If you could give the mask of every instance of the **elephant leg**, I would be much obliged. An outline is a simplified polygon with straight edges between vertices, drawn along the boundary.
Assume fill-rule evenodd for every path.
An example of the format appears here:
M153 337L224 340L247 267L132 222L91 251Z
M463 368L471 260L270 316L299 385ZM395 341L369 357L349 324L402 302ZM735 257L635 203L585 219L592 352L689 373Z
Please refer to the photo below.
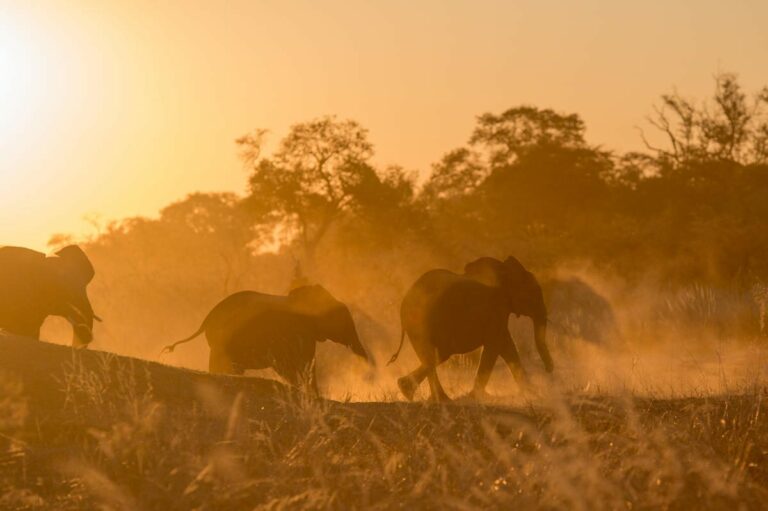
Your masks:
M431 392L430 399L434 401L443 402L452 401L449 397L445 392L441 385L437 374L436 367L430 367L427 375L429 380L430 388Z
M289 373L289 375L286 379L290 385L299 390L303 392L307 393L310 388L310 383L309 378L307 373L301 370Z
M476 397L482 397L486 395L485 389L498 356L497 351L486 346L483 348L479 365L472 393Z
M427 375L430 369L430 367L422 363L418 368L407 375L398 379L398 387L406 398L410 401L412 400L415 393L421 383Z
M272 366L276 373L287 382L290 386L305 392L314 397L320 397L317 381L315 367L314 363L305 364L283 363L277 363Z
M236 374L237 372L234 364L229 355L224 350L211 348L209 358L209 372L216 374ZM241 370L239 374L243 374Z
M317 383L316 369L314 363L309 370L309 389L313 397L318 399L321 397L319 391Z
M545 366L546 371L550 373L553 372L554 367L551 355L545 342L543 339L536 339L535 344L540 357L543 362Z
M42 325L42 321L33 320L31 321L27 321L8 328L8 331L16 335L33 338L40 340L40 332Z
M507 338L503 344L500 354L507 364L511 371L517 383L521 386L528 386L528 378L522 366L518 352L512 338L507 334Z
M286 378L291 384L315 398L319 398L320 396L317 384L316 371L314 360L305 363L294 367L294 368L287 371L287 375L292 375L292 377Z
M316 370L316 366L314 358L303 364L300 375L302 388L313 397L318 398L320 397L317 383Z

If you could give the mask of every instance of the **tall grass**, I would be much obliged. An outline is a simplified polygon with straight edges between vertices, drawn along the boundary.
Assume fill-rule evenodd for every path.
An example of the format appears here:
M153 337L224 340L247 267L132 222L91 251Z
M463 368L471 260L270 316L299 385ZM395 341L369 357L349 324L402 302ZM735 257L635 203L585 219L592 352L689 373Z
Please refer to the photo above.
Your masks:
M281 392L268 396L228 393L215 386L201 386L193 403L161 402L155 395L156 383L142 364L106 357L102 365L89 368L73 359L61 381L67 402L60 422L31 434L38 426L24 422L23 392L9 383L18 399L3 400L1 412L17 419L1 423L11 437L23 429L32 441L18 448L32 457L41 444L57 454L37 463L50 463L50 471L37 467L31 480L19 471L5 473L4 485L15 490L17 508L100 509L408 509L694 509L757 508L768 496L768 427L762 386L747 387L732 395L669 400L558 391L555 386L540 386L534 400L514 408L469 403L445 405L397 403L343 403L313 400L298 393Z

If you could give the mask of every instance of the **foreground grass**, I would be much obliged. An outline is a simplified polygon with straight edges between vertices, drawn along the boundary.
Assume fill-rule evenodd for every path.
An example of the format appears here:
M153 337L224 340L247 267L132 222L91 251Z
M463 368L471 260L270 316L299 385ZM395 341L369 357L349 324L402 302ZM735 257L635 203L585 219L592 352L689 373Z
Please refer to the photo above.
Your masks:
M759 509L768 498L768 427L762 387L747 388L738 394L672 400L554 393L538 397L534 404L515 408L464 403L441 406L428 404L315 402L275 384L255 379L213 377L104 354L77 352L26 340L0 339L0 430L3 439L0 481L1 509L301 509L332 508L473 509L477 508L606 509Z

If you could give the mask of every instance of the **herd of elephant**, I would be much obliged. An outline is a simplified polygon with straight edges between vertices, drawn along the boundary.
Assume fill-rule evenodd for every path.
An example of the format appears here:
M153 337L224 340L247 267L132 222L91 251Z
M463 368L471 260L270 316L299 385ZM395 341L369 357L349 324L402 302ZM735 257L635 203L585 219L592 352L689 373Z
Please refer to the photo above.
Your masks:
M399 347L388 363L397 359L407 335L420 362L417 368L397 381L404 397L411 401L423 379L428 379L431 399L439 401L449 400L438 378L436 367L453 355L470 352L483 347L473 390L473 395L482 396L497 358L504 359L519 384L526 385L527 378L508 328L510 314L532 318L536 348L548 372L553 371L553 361L546 344L547 313L541 288L535 276L512 256L505 260L483 257L467 264L462 275L442 269L428 271L415 281L403 298L400 313L402 330ZM316 343L329 340L343 345L372 364L373 359L361 342L348 307L318 284L294 288L285 297L246 290L230 295L213 307L194 334L165 348L168 352L204 333L210 348L209 369L212 373L242 374L245 370L271 368L292 385L307 386L313 394L318 395L314 365ZM50 256L22 247L0 247L0 328L13 334L37 338L45 318L52 315L65 318L73 327L73 347L85 347L93 340L93 321L100 321L89 301L86 288L95 275L94 267L79 246L70 245Z

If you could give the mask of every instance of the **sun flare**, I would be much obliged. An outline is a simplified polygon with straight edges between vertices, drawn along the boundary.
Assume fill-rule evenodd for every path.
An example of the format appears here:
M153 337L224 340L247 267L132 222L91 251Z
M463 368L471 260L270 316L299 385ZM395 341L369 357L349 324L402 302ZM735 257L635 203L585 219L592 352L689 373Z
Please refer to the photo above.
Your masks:
M25 30L15 17L7 15L0 17L0 139L5 144L17 144L20 138L29 137L35 116L43 107L46 101L46 86L55 87L50 83L46 84L46 61L39 35L30 30Z
M11 509L490 509L764 509L768 500L768 163L768 0L690 2L385 0L0 0L0 511Z

